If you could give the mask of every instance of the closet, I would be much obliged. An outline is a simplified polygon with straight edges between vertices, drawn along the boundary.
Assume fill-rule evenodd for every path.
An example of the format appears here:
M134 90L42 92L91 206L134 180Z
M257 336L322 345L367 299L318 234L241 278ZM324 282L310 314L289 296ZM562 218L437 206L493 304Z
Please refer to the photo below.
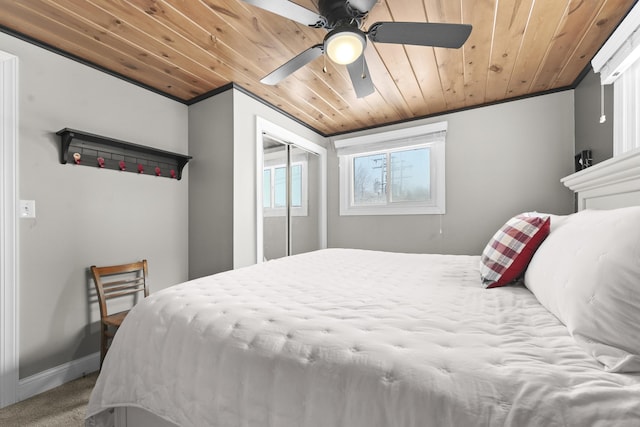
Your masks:
M326 187L327 152L325 139L234 88L189 106L189 155L194 157L185 170L189 189L189 278L195 278L250 265L264 261L264 197L263 175L265 175L264 152L265 135L272 135L279 143L273 146L274 165L286 163L277 159L278 151L283 151L284 145L291 145L318 155L308 154L307 173L302 172L302 178L311 182L306 193L306 203L299 205L307 208L307 215L298 215L294 208L288 225L284 225L284 216L275 205L276 187L273 191L274 207L267 214L267 245L276 247L281 253L265 257L269 259L289 253L297 253L327 246ZM290 154L295 163L301 153L293 148ZM283 172L274 167L271 173L281 178ZM270 222L279 223L280 233L270 226ZM281 185L278 190L278 205L281 201ZM284 247L285 241L290 243L288 253ZM289 234L284 236L285 228Z
M263 133L262 142L262 199L262 260L264 261L314 250L324 247L321 234L320 202L321 198L321 154L310 149L302 147L293 140L285 140L267 133Z

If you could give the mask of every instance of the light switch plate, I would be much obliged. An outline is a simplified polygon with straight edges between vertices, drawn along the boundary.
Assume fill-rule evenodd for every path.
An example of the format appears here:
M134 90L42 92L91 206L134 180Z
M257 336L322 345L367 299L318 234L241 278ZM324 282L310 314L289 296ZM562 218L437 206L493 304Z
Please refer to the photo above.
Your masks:
M35 200L20 200L20 218L35 218L36 216L35 205Z

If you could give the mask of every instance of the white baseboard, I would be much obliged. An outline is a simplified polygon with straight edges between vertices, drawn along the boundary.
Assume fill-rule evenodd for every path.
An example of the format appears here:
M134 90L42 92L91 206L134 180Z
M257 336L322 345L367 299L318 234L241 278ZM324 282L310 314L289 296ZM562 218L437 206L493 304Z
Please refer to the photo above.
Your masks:
M100 366L100 353L97 352L92 354L41 372L26 378L19 380L18 387L18 400L21 401L41 393L98 370Z

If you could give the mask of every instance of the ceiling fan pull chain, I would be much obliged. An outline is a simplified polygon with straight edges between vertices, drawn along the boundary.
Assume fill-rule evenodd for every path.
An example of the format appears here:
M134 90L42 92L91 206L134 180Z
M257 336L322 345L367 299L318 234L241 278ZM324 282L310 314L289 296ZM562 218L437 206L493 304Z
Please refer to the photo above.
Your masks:
M323 54L323 70L322 68L323 73L327 73L326 62L326 55Z
M365 66L364 54L363 52L362 68L362 72L361 77L362 79L366 79L367 75L366 77Z

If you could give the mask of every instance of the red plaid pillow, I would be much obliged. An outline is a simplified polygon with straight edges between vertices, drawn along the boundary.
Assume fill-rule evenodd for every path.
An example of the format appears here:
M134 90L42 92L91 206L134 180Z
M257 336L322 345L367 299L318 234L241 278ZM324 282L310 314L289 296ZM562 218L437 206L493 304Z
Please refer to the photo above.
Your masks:
M480 270L483 285L487 288L499 287L510 283L521 277L538 247L550 232L550 217L528 216L523 214L511 218L493 237L485 248L481 257Z

